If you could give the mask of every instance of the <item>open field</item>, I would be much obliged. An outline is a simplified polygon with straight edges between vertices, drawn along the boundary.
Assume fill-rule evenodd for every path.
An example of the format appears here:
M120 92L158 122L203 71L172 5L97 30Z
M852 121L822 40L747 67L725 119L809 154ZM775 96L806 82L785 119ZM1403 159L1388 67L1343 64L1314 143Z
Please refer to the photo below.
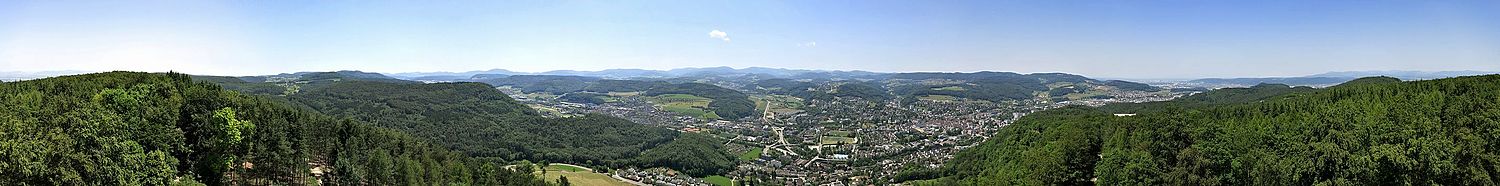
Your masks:
M846 144L854 144L858 143L858 139L857 138L847 137L838 137L828 136L824 136L820 138L820 144L823 145Z
M846 137L852 137L852 132L846 131L839 131L835 130L837 131L830 131L826 134L829 136Z
M561 117L571 117L554 108L538 104L527 104L527 106L543 114L548 116Z
M685 115L708 119L716 119L720 118L717 114L707 110L709 103L713 101L712 99L686 94L664 94L652 97L651 96L651 101L662 110L676 112Z
M585 170L583 168L573 166L552 164L545 169L549 171L545 175L544 179L550 182L556 182L560 177L565 176L568 178L571 185L582 185L593 186L597 185L602 186L632 186L632 184L615 179L608 175L600 173L596 173ZM532 173L535 175L542 175L542 172L538 171Z
M800 109L806 105L801 98L784 95L767 95L765 96L752 96L751 99L754 102L756 111L762 111L769 105L772 112L783 113L789 113L801 111Z
M569 171L571 172L588 171L584 169L585 168L574 166L566 165L552 164L547 167L547 170L552 170Z
M722 186L733 186L733 180L727 177L716 175L712 176L709 176L702 179L706 181L707 182L715 185Z
M953 96L945 95L923 95L918 97L918 99L922 100L939 101L955 101L959 99L959 98Z
M642 93L640 92L608 92L607 95L612 96L622 97L629 96L636 96Z
M956 86L945 86L947 87L934 88L931 90L946 91L965 91L966 89L962 87Z
M751 148L752 150L743 154L741 154L738 158L741 160L754 160L759 158L763 152L763 148Z

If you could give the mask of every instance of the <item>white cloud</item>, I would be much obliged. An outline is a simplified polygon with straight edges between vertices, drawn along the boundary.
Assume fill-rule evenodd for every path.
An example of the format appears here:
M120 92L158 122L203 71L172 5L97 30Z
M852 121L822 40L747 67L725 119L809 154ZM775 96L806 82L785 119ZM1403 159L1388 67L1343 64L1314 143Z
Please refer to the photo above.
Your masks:
M714 38L721 39L726 42L728 42L732 40L728 37L727 33L719 30L712 30L712 31L708 33L709 37Z
M817 42L813 41L809 41L809 42L798 43L797 46L802 47L815 47L817 46Z

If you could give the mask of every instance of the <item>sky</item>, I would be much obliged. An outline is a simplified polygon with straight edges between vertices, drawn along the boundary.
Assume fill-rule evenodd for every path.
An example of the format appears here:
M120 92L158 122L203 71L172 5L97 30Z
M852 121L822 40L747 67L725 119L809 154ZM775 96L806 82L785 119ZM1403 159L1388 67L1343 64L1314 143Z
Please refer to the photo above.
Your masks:
M1333 71L1380 70L1469 70L1500 71L1500 1L1327 0L1323 1L1014 1L1008 0L960 1L833 1L713 1L251 1L56 1L0 0L0 71L102 70L167 71L216 75L258 75L302 71L359 70L377 72L416 72L503 69L534 72L553 70L596 70L622 68L657 69L722 66L893 72L926 71L959 71L1064 72L1096 77L1159 78L1298 76Z

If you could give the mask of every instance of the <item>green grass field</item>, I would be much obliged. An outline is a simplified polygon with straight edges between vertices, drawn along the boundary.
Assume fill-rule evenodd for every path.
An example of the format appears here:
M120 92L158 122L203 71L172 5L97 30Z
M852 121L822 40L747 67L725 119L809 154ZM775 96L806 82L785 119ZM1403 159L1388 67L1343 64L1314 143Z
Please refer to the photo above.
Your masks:
M632 184L615 179L609 175L587 171L579 167L560 165L550 165L546 168L548 171L543 178L549 182L554 182L558 181L559 177L567 176L571 185L585 185L592 186L596 185L603 186L632 186ZM538 171L532 173L535 175L542 175L542 172Z
M826 134L829 136L848 137L852 137L852 132L848 131L830 131Z
M922 100L941 101L953 101L958 100L958 98L953 96L945 95L923 95L918 97L918 99Z
M607 95L612 96L622 97L629 96L636 96L642 93L640 92L608 92Z
M651 101L663 110L679 113L685 115L708 119L719 119L720 117L716 113L707 110L708 106L712 99L686 94L665 94L651 97Z
M752 150L748 152L741 154L738 158L741 160L753 160L757 159L761 156L763 149L759 148L752 148Z
M707 102L712 101L712 99L686 94L661 94L663 95L653 96L654 99L666 102L694 102L703 101L706 106Z
M707 182L715 185L722 186L733 186L733 180L727 177L716 175L712 176L709 176L702 179L706 181Z
M801 98L783 95L767 95L765 96L752 96L751 98L755 105L756 111L761 111L765 109L768 103L771 104L771 112L776 112L783 113L801 111L800 109L806 105Z
M947 87L933 88L933 90L944 91L965 91L966 89L962 87L956 86L945 86Z
M574 166L563 165L559 165L553 164L554 165L550 165L546 168L549 170L556 170L574 172L587 171L583 168Z
M856 138L846 137L845 137L824 136L820 138L820 144L822 145L845 144L855 144L859 142Z

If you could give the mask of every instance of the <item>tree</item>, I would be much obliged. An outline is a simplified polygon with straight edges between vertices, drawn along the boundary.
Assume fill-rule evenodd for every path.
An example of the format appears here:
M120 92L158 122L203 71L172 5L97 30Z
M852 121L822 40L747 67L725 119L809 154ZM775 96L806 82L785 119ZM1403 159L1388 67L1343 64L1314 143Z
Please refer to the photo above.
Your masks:
M1377 185L1398 183L1438 185L1488 185L1500 182L1500 172L1491 167L1500 163L1499 135L1489 131L1500 131L1500 90L1500 74L1408 82L1375 78L1322 89L1278 85L1263 85L1239 89L1221 89L1171 101L1134 104L1114 104L1099 108L1067 107L1034 113L1000 129L985 142L960 152L941 169L945 175L937 182L952 185L1072 185L1089 184L1112 185ZM1112 116L1119 111L1130 111L1134 116L1122 117Z
M492 166L482 166L498 159L479 160L433 145L401 132L375 127L371 124L309 112L266 98L238 94L208 83L195 81L182 74L158 74L127 72L109 72L2 83L0 87L0 143L0 178L0 183L26 185L306 185L313 176L307 164L334 169L323 173L320 182L344 185L377 184L383 185L414 182L449 185L466 183L465 179L432 179L431 175L461 175L465 172L486 172L470 180L484 180L487 185L547 185L545 181L530 174L501 170L495 171ZM451 169L422 169L419 164L473 164ZM396 177L392 165L403 167L405 177Z
M568 180L566 176L560 176L558 180L558 184L561 186L570 186L571 184L569 180Z

